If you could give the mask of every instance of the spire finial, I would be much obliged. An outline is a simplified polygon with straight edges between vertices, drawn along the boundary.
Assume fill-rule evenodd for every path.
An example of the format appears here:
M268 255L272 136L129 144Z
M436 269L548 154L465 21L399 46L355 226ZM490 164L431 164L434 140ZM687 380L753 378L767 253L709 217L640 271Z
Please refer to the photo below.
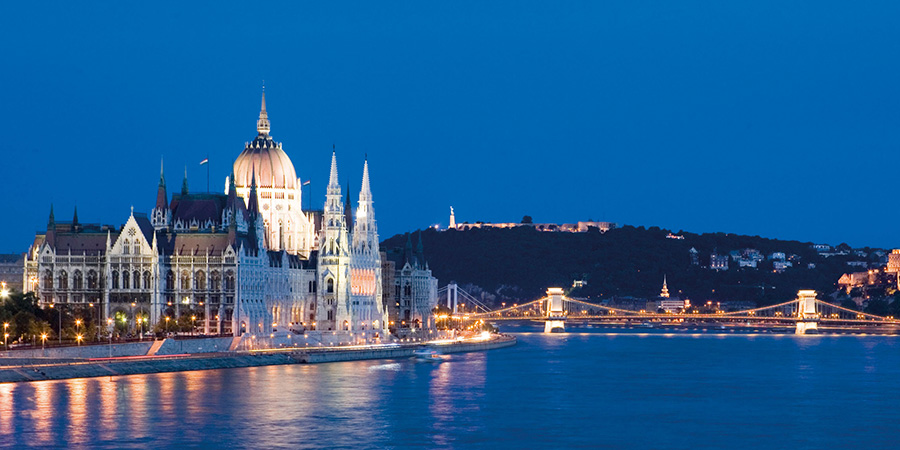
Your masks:
M270 124L267 116L265 96L265 85L263 81L262 99L261 102L261 108L257 125L257 130L260 135L268 135L270 131Z
M337 168L336 156L336 152L333 145L333 151L332 158L330 175L329 180L329 187L335 187L339 189L339 184Z

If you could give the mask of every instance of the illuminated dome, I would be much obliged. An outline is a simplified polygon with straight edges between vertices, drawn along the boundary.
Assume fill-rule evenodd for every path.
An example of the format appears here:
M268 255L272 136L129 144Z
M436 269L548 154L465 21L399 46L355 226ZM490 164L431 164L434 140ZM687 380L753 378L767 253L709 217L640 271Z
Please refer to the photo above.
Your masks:
M246 188L250 186L254 170L257 187L266 188L296 189L297 185L297 176L293 165L290 159L283 150L281 144L274 142L269 133L270 128L265 105L265 96L263 92L261 111L257 126L258 136L246 145L243 151L234 162L233 170L236 187Z

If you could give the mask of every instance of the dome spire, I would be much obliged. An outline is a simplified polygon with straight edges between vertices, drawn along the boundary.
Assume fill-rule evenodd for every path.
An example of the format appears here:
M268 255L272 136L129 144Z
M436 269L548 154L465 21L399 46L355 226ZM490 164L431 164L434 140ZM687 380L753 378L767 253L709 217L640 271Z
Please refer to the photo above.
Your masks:
M262 98L261 103L261 109L258 120L257 125L257 130L260 135L268 135L270 130L270 124L267 115L265 97L265 86L263 82Z

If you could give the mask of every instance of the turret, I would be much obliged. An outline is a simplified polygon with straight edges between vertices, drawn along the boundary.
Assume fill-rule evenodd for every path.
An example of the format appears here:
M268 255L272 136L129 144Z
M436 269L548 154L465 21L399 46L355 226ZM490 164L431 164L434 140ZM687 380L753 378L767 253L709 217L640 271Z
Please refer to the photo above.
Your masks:
M171 213L168 207L168 198L167 194L162 161L161 162L160 179L158 187L156 202L151 214L151 222L155 230L163 229L168 227L170 222ZM184 189L186 192L186 179L185 177Z

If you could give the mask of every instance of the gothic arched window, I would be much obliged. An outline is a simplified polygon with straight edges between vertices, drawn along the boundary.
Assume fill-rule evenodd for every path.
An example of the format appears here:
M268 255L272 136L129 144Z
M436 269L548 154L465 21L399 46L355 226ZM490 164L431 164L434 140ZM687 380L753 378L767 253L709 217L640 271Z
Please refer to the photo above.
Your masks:
M93 270L88 271L87 279L87 283L88 289L97 289L98 287L98 279L97 272Z
M112 289L119 289L119 272L117 271L112 271Z
M210 271L210 289L214 291L221 291L221 274L217 271Z
M206 290L206 278L205 274L202 270L196 272L195 277L195 289L200 290Z
M226 290L231 291L235 290L235 276L233 271L229 269L226 273L225 280L225 284Z
M326 292L329 293L334 293L334 281L332 278L328 278L326 282Z
M80 270L76 270L73 274L73 289L78 290L84 289L83 288L83 278L82 273Z
M174 290L175 288L175 275L173 271L169 270L166 275L166 289L169 290Z
M130 252L130 241L127 239L125 239L123 245L123 254L129 254Z
M58 281L58 287L60 290L64 290L68 289L68 279L67 272L63 270L59 272Z
M187 270L183 270L181 274L181 289L184 290L190 290L191 288L191 279L190 274Z
M125 289L130 289L130 274L127 270L122 272L122 288Z
M143 289L148 290L150 289L151 281L151 274L148 270L143 273Z

